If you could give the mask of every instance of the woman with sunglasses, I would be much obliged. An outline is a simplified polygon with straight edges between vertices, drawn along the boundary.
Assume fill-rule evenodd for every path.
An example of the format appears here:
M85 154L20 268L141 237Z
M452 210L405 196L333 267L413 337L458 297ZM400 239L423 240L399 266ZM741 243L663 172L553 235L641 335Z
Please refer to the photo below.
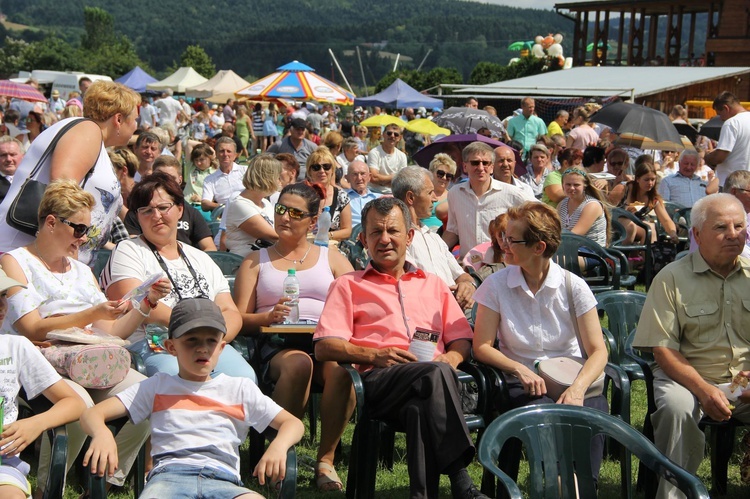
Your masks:
M607 199L610 204L614 206L618 206L622 200L626 190L627 183L632 180L632 176L628 175L627 172L630 165L630 158L626 151L618 147L614 147L607 153L606 162L606 168L607 172L615 176L615 178L608 180L608 190Z
M570 274L551 260L561 242L563 226L556 211L543 203L527 202L508 210L507 225L501 239L506 267L489 276L476 291L474 298L478 304L473 342L474 357L479 361L505 373L510 406L514 408L529 405L556 403L590 407L607 412L607 400L601 395L585 398L587 389L601 374L607 362L608 353L603 339L594 296L589 287L580 277ZM544 380L538 375L535 364L540 360L563 356L584 357L584 352L586 358L579 374L570 387L556 400L550 397ZM595 479L599 475L604 439L596 436L591 443L591 466Z
M28 139L29 143L33 143L33 142L46 128L46 123L45 125L43 114L39 112L34 111L30 111L26 119L26 126L29 132L28 135Z
M75 180L62 179L53 181L47 188L39 207L39 230L35 239L29 244L6 253L0 259L0 264L8 276L29 287L25 289L16 287L8 291L8 311L1 333L20 334L35 342L45 342L50 331L91 326L118 337L127 338L145 321L151 310L149 302L156 302L169 292L170 284L166 279L159 280L149 289L146 298L128 312L130 302L107 301L89 267L77 260L78 250L94 229L91 225L91 212L95 205L94 196L80 188ZM149 435L149 425L127 423L116 438L120 456L120 467L108 481L113 484L122 486L141 446ZM121 382L108 389L86 389L68 379L66 381L86 403L89 407L145 379L142 375L131 369ZM72 466L86 438L79 425L68 425L68 469ZM39 466L38 483L45 484L51 452L47 439L42 439L43 443Z
M267 197L278 191L282 165L273 155L264 153L256 156L251 160L243 178L243 185L245 189L236 197L230 201L224 215L226 226L226 238L225 243L228 250L243 257L265 244L276 241L278 237L273 227L273 207Z
M443 153L439 153L434 156L429 165L429 169L433 175L434 194L437 199L433 204L431 216L429 218L421 220L423 224L429 227L434 231L437 231L447 223L448 215L448 202L447 198L449 190L455 177L457 168L456 164L449 155Z
M87 265L94 260L97 250L107 243L113 226L122 206L120 187L106 149L107 147L125 147L137 127L136 120L141 99L139 94L119 83L101 80L92 84L86 92L84 99L84 120L79 119L64 135L59 135L60 130L75 119L64 119L46 129L34 142L27 152L15 175L19 179L27 179L34 168L54 138L60 136L53 153L37 173L35 180L46 184L58 178L69 178L75 180L94 196L96 203L91 213L92 224L95 228L79 249L78 259ZM24 182L20 181L12 184L0 207L0 253L31 243L33 236L17 230L4 223L11 205L15 200Z
M335 168L338 163L328 148L321 146L311 153L306 162L306 175L309 182L320 184L325 187L325 199L320 208L329 207L332 221L328 237L332 240L342 241L351 237L352 226L351 209L348 195L345 190L335 185Z
M242 319L232 299L228 282L221 270L206 252L177 241L177 229L184 207L184 197L180 187L172 176L163 172L157 172L143 178L132 191L129 200L129 207L136 215L143 234L138 237L119 242L100 277L108 298L119 301L129 292L141 285L153 274L165 275L172 284L171 292L160 300L150 303L152 308L146 323L157 326L158 333L147 332L145 327L139 327L130 338L131 343L127 348L142 356L149 377L159 372L178 374L176 358L164 351L160 335L168 325L174 305L182 299L200 297L212 299L221 309L227 327L226 342L230 343L240 330ZM256 379L253 369L228 343L220 355L215 371L227 375Z
M246 335L258 335L260 327L282 323L291 311L282 295L283 282L289 269L295 269L300 284L299 315L301 321L317 322L322 311L329 287L334 279L353 270L349 262L337 251L314 245L306 237L315 225L324 191L320 184L296 183L285 186L275 206L274 226L279 239L274 245L251 253L242 263L236 277L235 299L242 316L243 326L242 333ZM260 373L261 385L274 386L272 396L275 401L297 417L302 417L309 398L311 379L324 386L321 410L321 440L316 473L318 487L324 490L341 490L342 486L333 468L333 460L336 446L347 423L328 416L337 412L329 410L330 401L336 399L339 390L324 382L335 363L314 363L308 352L282 344L274 344L268 335L259 335L258 342L262 364Z

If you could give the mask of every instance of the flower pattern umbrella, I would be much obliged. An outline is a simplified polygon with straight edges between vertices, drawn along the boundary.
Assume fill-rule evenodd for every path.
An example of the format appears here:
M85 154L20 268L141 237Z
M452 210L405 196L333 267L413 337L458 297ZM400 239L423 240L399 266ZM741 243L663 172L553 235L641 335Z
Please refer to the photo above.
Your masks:
M47 102L47 98L38 90L29 84L18 83L8 80L0 80L0 95L33 102Z
M237 97L246 97L254 100L258 99L269 100L275 98L291 100L310 100L348 105L354 104L354 95L340 86L316 74L314 69L297 61L278 67L276 72L252 83L247 87L236 92Z

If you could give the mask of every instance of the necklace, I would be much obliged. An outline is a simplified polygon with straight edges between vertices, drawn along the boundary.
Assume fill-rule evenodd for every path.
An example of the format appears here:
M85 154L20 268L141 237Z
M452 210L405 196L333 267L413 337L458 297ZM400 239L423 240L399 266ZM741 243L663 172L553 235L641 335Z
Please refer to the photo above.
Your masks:
M291 262L295 265L299 263L299 264L303 264L309 253L312 247L312 245L308 243L308 247L304 255L299 260L295 259L291 259L284 256L276 249L276 244L272 245L271 248L278 256L287 261Z
M62 285L63 285L63 281L57 276L55 272L53 272L51 268L45 260L41 255L40 251L39 251L37 242L35 239L34 244L37 258L43 263L46 268L57 281ZM64 263L64 268L66 268L68 264Z

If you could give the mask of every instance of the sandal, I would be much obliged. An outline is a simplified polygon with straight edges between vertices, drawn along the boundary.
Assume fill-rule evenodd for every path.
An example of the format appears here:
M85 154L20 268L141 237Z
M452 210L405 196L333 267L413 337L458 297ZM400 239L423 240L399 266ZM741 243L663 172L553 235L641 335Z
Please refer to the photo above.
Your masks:
M343 484L332 465L324 462L317 462L315 467L316 485L320 492L326 492L339 491L343 490Z

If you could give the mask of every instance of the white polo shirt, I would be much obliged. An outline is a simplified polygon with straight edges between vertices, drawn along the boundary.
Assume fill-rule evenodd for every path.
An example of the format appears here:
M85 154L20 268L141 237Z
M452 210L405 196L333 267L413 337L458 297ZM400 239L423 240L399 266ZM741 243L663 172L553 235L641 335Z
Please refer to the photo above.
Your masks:
M205 178L203 188L202 199L215 202L224 205L228 200L232 199L244 190L243 178L247 170L247 166L233 163L232 169L229 173L225 173L220 169Z
M424 225L420 228L415 227L415 233L411 244L407 249L406 258L418 268L426 272L432 273L438 276L449 286L454 286L458 277L465 273L458 263L456 259L450 251L447 245L437 233L432 232L428 226Z

